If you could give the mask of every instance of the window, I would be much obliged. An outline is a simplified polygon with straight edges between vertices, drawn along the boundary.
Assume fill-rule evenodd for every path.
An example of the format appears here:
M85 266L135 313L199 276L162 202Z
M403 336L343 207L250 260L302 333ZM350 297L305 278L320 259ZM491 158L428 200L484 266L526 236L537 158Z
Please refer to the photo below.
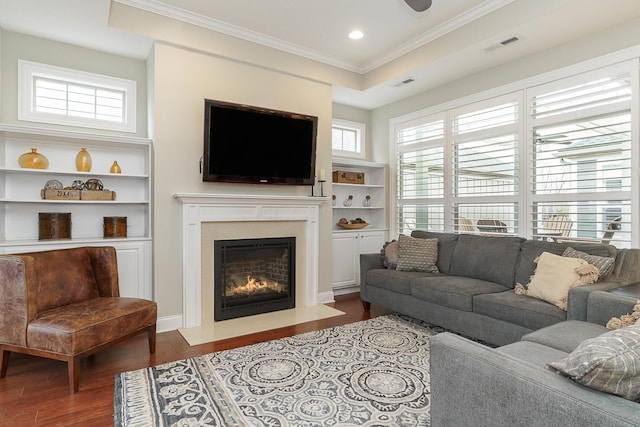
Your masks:
M566 237L573 240L599 241L607 238L614 244L626 247L630 242L632 172L631 163L631 104L632 96L631 73L628 65L598 71L536 87L530 90L530 124L533 137L532 152L532 207L532 234L547 234L544 223L549 217L561 215L573 224Z
M610 243L622 248L636 245L631 230L640 226L640 217L632 214L632 207L640 206L640 161L631 161L638 156L638 136L633 134L640 124L633 107L638 105L638 58L623 63L521 89L512 93L467 103L457 102L446 108L414 113L403 118L393 119L390 124L395 136L392 152L395 163L396 225L399 233L409 234L413 229L500 234L507 233L545 240L562 240Z
M135 132L135 123L136 83L133 81L19 60L19 83L20 91L19 98L18 119L22 120L101 129Z
M397 192L398 196L397 215L397 223L401 233L408 234L415 229L425 229L435 231L443 231L445 218L444 209L445 192L444 115L437 115L413 122L407 122L396 128L397 148Z
M365 157L364 143L365 139L365 124L337 119L333 119L332 128L332 155L337 156L363 158Z

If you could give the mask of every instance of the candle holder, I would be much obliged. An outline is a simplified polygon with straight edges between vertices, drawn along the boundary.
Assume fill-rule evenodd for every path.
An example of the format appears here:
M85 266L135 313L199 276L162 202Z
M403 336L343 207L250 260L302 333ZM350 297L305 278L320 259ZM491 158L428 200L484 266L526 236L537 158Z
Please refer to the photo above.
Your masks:
M323 179L318 180L318 181L320 184L320 197L324 197L324 193L323 186L326 181Z

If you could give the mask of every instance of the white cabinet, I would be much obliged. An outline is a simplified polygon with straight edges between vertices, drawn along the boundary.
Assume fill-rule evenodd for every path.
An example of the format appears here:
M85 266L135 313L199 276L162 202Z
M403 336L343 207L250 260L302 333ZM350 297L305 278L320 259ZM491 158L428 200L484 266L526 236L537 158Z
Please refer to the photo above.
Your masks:
M135 296L151 298L152 291L151 270L151 140L141 138L114 136L0 124L0 253L28 252L87 245L110 245L117 248L121 289L122 296ZM75 180L86 181L91 178L99 179L105 188L116 193L116 200L44 200L40 193L47 181L56 179L66 186L71 186ZM71 239L57 240L39 240L39 216L40 212L60 212L71 213ZM127 237L104 238L104 217L127 217ZM48 158L49 164L47 169L20 168L18 160L21 154L29 152L34 148ZM84 147L92 156L92 169L88 172L77 172L75 164L76 154ZM110 169L115 160L121 167L121 174L110 174Z
M360 282L359 271L359 257L361 253L375 253L380 251L386 239L387 232L386 201L386 174L387 168L385 164L347 159L334 159L332 167L333 171L364 173L364 184L332 182L333 248L333 290L338 293L342 292L355 291ZM355 230L344 229L337 225L342 217L349 221L360 218L369 224L366 228Z
M344 232L334 233L333 238L333 286L334 290L356 287L359 286L360 281L359 272L359 258L361 253L379 253L385 241L385 231L361 231L355 232Z

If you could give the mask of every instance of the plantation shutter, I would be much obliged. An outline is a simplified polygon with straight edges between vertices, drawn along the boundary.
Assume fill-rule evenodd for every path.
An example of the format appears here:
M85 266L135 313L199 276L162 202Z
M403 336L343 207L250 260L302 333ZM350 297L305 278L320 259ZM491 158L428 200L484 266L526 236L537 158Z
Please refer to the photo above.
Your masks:
M520 103L518 99L512 95L474 104L452 111L453 158L453 189L454 223L459 231L495 233L517 233L519 182L519 145Z
M434 117L425 117L403 124L396 128L397 156L397 222L400 233L410 234L411 230L418 229L437 231L444 231L445 164L444 159L444 115L439 115Z
M553 232L549 225L550 218L561 218L571 224L571 228L562 236L572 240L603 241L607 243L630 241L632 175L631 170L631 103L632 87L630 66L626 64L581 75L533 88L529 92L530 130L532 138L531 171L532 214L531 219L532 234L543 238Z

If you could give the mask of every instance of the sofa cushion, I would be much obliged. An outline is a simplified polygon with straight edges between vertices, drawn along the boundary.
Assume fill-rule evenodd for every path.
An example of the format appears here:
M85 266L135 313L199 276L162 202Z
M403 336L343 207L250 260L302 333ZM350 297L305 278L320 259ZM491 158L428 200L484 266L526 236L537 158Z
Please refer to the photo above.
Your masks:
M155 324L157 319L157 307L155 302L134 298L108 297L99 297L61 307L55 308L40 314L38 318L30 323L27 330L27 340L29 348L49 351L67 355L77 354L87 351L133 332Z
M563 253L562 256L582 259L586 261L590 264L595 266L599 271L599 278L605 277L612 271L614 266L615 258L611 257L605 257L594 255L589 254L585 252L579 251L571 247L567 247Z
M510 287L514 287L514 274L516 261L520 251L520 246L523 239L518 237L508 236L499 237L495 236L484 236L464 234L458 236L451 263L449 274L456 276L463 276L493 282Z
M366 272L366 284L372 286L407 295L410 295L410 284L414 279L428 275L438 275L438 273L408 272L389 269L373 269Z
M97 283L95 279L91 261L86 247L64 249L25 254L33 257L37 274L38 298L37 296L38 312L82 301L91 298L95 298L99 296Z
M535 330L544 327L566 320L566 312L553 305L537 299L515 294L512 289L504 292L480 295L474 297L473 306L473 312L510 323L518 325L531 330Z
M440 305L464 311L473 311L473 297L480 294L502 292L508 289L501 285L487 281L465 277L453 276L439 276L437 277L423 277L413 280L410 285L411 295L416 298L434 303Z
M608 332L583 342L572 352L565 359L547 364L548 368L571 378L579 383L591 388L620 396L630 400L636 401L640 400L640 326L631 326Z
M540 255L537 265L536 272L527 286L527 295L536 298L543 300L555 305L566 311L569 290L571 287L594 283L598 277L598 269L582 259L564 257L545 252Z
M532 364L541 367L545 366L546 364L560 360L566 357L569 353L537 343L520 341L497 348L496 351L512 356L518 359Z
M538 330L523 336L521 341L527 341L534 342L554 348L569 353L573 351L578 345L584 341L598 336L608 331L604 326L588 322L573 320L568 320Z
M418 230L413 230L411 236L416 238L431 239L433 238L438 239L438 260L436 264L440 272L443 273L448 274L450 270L451 261L458 237L458 234L451 233L433 232Z
M399 255L396 269L400 271L416 271L434 273L440 272L436 265L438 254L438 239L423 239L415 238L401 234L398 239L399 245Z

